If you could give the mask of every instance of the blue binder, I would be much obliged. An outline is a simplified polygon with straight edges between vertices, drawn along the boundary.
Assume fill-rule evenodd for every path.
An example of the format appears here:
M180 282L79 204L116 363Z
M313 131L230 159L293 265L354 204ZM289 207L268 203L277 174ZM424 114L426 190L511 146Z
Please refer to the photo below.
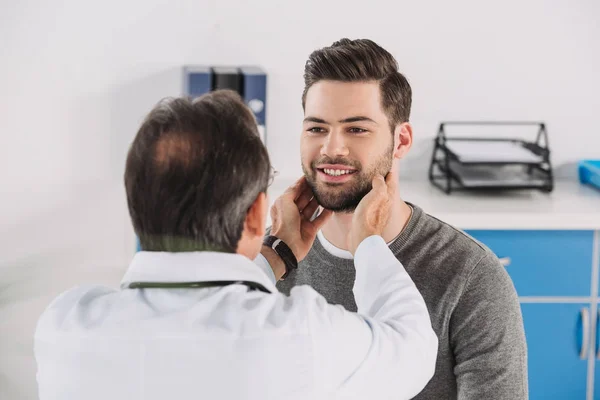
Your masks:
M213 78L212 72L210 66L185 66L183 69L183 96L187 96L194 98L201 96L206 93L210 92L212 90Z
M262 141L266 146L266 102L267 80L266 71L259 67L255 66L244 66L239 68L242 76L242 96L244 101L253 112L256 118L258 124L258 128Z

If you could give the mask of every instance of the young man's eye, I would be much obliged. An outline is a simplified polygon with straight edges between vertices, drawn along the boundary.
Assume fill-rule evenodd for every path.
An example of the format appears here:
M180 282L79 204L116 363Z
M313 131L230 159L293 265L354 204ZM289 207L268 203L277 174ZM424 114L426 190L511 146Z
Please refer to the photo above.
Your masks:
M309 131L307 132L319 134L320 133L325 133L325 129L320 127L313 127L306 130Z
M359 134L367 132L367 130L362 128L354 127L353 128L349 128L349 132L356 134Z

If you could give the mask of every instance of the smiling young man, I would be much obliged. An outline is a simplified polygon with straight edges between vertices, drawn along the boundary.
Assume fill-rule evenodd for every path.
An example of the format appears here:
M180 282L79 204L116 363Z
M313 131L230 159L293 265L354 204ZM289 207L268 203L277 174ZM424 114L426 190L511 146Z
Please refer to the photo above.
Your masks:
M305 89L302 97L305 116L301 138L301 154L303 171L320 205L335 212L319 233L310 252L296 271L278 284L278 289L287 294L294 285L309 284L331 303L340 304L349 310L357 310L352 290L355 279L353 261L346 242L347 232L351 229L353 212L360 201L371 188L372 177L377 174L386 175L411 148L413 134L409 119L411 104L411 88L405 77L398 71L398 64L391 54L370 40L353 40L344 39L311 54L305 68ZM435 376L415 399L516 400L528 398L527 369L527 354L522 319L517 295L511 280L495 255L488 249L459 230L427 214L416 205L406 202L396 193L390 217L382 236L394 254L403 264L425 299L439 343Z

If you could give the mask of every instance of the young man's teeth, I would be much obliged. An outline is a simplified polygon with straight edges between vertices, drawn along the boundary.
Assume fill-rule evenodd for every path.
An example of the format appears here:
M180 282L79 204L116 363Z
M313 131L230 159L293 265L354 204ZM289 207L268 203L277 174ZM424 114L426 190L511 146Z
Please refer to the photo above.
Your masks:
M334 176L338 176L346 174L350 172L349 170L342 170L328 169L324 169L324 172L329 175Z

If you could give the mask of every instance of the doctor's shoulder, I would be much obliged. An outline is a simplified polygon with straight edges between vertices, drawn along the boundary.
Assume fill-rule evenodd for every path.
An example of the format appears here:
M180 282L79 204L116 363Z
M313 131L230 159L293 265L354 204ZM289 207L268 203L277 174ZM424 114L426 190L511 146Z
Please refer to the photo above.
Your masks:
M51 301L48 305L42 312L37 322L35 334L36 339L46 334L54 333L60 329L68 329L68 319L73 317L73 313L80 311L90 304L93 300L105 295L115 293L115 289L94 284L82 284L71 288L61 293Z

